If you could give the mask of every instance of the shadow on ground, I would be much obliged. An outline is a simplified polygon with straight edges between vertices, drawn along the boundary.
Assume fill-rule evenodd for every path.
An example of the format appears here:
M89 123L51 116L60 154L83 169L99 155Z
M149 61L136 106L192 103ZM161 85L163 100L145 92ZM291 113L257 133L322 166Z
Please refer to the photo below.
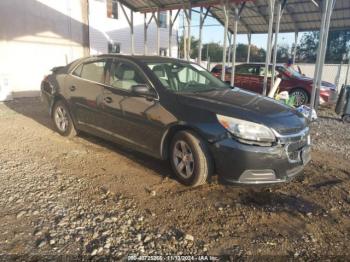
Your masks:
M157 174L162 177L169 177L172 173L170 166L167 161L159 160L138 152L127 149L127 148L83 132L79 132L79 137L89 142L97 145L112 151L129 159L153 171ZM43 104L38 96L33 98L22 98L11 101L4 102L5 105L10 109L18 113L35 121L41 125L56 132L55 128L49 115L48 109L44 103Z

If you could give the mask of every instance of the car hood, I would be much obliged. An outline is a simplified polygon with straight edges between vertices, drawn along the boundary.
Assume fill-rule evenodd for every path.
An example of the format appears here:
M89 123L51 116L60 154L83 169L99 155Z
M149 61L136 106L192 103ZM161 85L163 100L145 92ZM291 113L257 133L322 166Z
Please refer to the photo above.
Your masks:
M283 135L291 134L299 132L307 126L306 119L299 113L297 111L270 98L266 97L237 88L232 90L228 89L203 92L180 94L178 99L178 103L193 107L196 107L214 113L237 118L262 124L274 129L279 133Z
M321 81L321 86L330 88L331 89L335 89L336 87L336 85L326 81ZM313 79L314 78L307 77L305 76L301 78L296 78L299 80L305 81L311 84L314 82Z

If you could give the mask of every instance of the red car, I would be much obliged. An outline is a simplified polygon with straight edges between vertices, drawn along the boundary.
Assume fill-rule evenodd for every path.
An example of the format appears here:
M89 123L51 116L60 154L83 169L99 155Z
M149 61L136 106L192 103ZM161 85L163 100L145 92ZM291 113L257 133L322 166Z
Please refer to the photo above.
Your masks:
M276 73L282 80L279 86L279 92L284 91L288 91L290 96L295 96L296 106L298 106L309 103L312 91L313 79L305 76L292 68L282 65L276 65ZM252 91L258 93L262 93L263 89L263 83L265 68L264 64L241 64L236 66L235 71L235 79L234 86ZM336 96L336 85L323 81L322 82L320 93L320 103L334 103ZM215 77L221 78L222 65L216 65L211 72ZM225 82L230 82L231 78L231 68L226 66ZM268 75L268 92L270 88L270 82L272 66L270 64Z

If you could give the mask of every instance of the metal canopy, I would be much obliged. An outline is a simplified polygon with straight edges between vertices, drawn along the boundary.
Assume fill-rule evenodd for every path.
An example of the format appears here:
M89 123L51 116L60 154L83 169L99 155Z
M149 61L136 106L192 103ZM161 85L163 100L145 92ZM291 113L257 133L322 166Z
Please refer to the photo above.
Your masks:
M321 1L303 0L288 0L286 4L280 24L280 32L291 32L314 31L319 31L322 16L321 9L322 4ZM269 15L268 4L266 0L256 0L247 2L245 8L242 13L238 27L238 33L266 33L268 30ZM330 26L330 30L345 29L350 29L350 0L337 0L333 12ZM219 4L211 9L211 14L223 24L224 18L224 10ZM229 30L233 32L233 21L230 21Z
M319 0L288 0L280 24L280 32L291 32L314 31L319 31L322 15L320 10L323 2ZM221 0L135 0L118 0L120 2L134 11L141 12L151 12L175 9L182 9L184 5L187 6L191 3L192 8L201 6L206 7L212 6L210 11L212 15L220 21L224 26L225 14ZM240 21L238 25L238 33L266 33L268 30L269 12L268 7L268 1L264 0L232 0L228 1L233 7L235 3L247 2L245 7L240 17ZM337 0L333 12L330 26L330 30L343 29L350 29L350 0ZM234 23L233 19L229 19L229 31L234 32Z

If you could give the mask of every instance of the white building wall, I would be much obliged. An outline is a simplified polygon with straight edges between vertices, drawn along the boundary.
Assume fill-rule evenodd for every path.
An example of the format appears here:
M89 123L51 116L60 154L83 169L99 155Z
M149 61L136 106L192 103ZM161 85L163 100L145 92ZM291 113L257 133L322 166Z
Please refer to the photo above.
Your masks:
M131 33L129 25L119 3L118 8L118 19L108 18L107 15L107 5L106 0L89 0L89 16L90 50L91 54L100 54L108 52L108 42L112 40L113 41L121 44L121 54L131 54ZM144 14L136 12L134 12L134 24L135 54L144 54ZM153 19L147 31L148 42L147 40L148 54L151 55L157 55L157 30L155 21ZM160 28L160 47L168 49L169 28ZM172 45L172 56L177 58L177 39L178 23L175 23L173 30ZM130 10L125 6L126 13L130 18ZM147 20L152 16L148 13Z
M40 88L40 83L44 76L52 67L57 66L64 65L69 62L84 55L84 46L88 48L87 38L84 39L84 24L83 20L84 12L82 5L87 0L0 0L0 83L6 82L15 96L24 96L37 95Z

